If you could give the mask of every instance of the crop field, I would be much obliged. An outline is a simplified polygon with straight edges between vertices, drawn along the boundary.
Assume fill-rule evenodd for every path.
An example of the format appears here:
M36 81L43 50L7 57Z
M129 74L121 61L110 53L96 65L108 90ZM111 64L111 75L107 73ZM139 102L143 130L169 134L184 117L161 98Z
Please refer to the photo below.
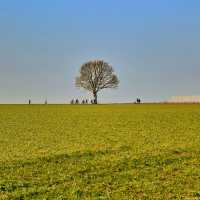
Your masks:
M20 200L27 199L81 199L85 200L106 199L122 200L137 199L200 199L200 105L142 105L54 105L0 105L0 199L16 199Z

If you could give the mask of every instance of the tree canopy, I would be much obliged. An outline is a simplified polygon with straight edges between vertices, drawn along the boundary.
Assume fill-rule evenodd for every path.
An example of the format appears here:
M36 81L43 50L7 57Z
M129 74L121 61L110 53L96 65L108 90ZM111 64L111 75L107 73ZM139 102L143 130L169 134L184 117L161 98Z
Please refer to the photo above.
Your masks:
M92 93L94 97L94 103L97 104L97 95L99 91L104 89L111 88L117 88L119 84L119 80L112 67L112 66L102 60L96 60L94 61L90 61L86 63L81 66L80 73L78 77L76 77L76 86L80 88L82 87L83 88L91 92L93 92Z

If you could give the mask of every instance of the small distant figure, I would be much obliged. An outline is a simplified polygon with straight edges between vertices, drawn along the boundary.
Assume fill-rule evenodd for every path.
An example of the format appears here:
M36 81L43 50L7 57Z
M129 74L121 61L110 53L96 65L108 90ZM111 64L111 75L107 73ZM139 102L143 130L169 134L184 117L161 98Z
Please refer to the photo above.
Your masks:
M91 104L94 104L94 102L95 101L91 100Z
M29 105L31 104L31 100L29 98L29 103L28 101Z
M136 103L139 104L141 103L141 99L139 98L137 98Z
M85 102L85 104L88 104L88 99L86 99Z
M48 103L46 98L45 103L46 106Z
M74 103L74 99L72 99L70 103L71 104L73 105Z
M85 100L82 100L82 104L85 104Z
M76 100L76 104L79 104L79 100L77 98Z

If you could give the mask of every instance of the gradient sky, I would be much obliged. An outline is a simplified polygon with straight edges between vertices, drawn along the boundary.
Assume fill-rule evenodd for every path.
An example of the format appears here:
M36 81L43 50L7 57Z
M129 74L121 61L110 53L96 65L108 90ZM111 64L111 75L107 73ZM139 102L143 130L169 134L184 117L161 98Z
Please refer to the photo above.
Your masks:
M74 80L82 63L94 59L103 59L113 66L121 81L119 89L100 92L100 102L125 102L134 101L137 97L141 97L143 101L163 101L172 96L181 95L200 95L200 0L194 0L80 0L1 0L0 5L0 103L26 103L30 97L35 102L42 102L47 98L49 102L68 102L73 98L89 97L88 93L83 90L75 89Z

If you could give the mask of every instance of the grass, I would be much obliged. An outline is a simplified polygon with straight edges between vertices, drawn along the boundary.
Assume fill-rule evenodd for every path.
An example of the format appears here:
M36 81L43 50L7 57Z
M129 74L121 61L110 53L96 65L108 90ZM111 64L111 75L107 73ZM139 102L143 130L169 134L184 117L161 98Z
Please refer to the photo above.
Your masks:
M0 105L0 199L81 199L85 200L102 199L114 199L118 200L139 199L200 199L200 105L110 105L88 106L50 105Z

